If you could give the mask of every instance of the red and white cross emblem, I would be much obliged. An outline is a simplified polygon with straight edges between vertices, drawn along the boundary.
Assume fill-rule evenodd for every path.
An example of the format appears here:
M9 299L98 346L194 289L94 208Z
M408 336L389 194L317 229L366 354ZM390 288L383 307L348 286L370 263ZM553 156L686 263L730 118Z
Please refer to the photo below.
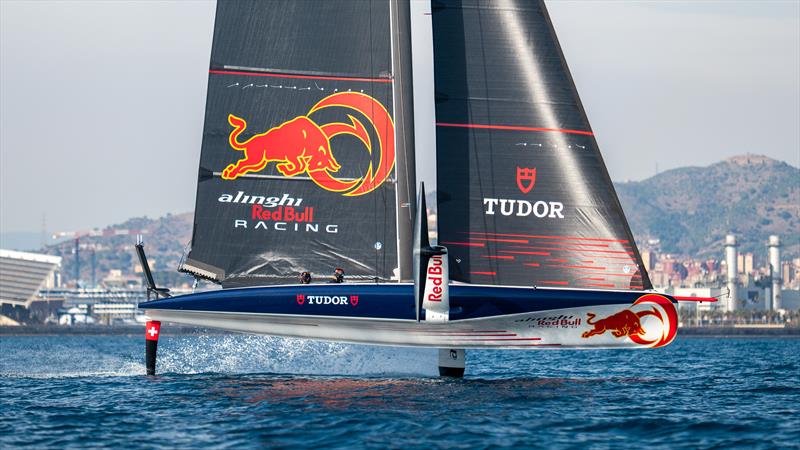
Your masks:
M158 341L158 336L160 332L160 321L148 321L146 324L146 340Z

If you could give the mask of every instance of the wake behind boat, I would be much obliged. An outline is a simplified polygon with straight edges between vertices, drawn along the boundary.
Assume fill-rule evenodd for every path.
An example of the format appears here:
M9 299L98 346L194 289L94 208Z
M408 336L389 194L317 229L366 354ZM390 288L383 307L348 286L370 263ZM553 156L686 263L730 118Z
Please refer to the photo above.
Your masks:
M462 376L465 348L646 348L667 345L678 330L675 299L652 292L652 287L601 156L543 2L457 0L432 2L423 12L400 0L301 2L220 1L217 7L191 250L178 270L221 284L224 289L159 299L139 305L154 321L148 325L148 373L154 373L157 336L164 321L254 333L373 344L440 347L440 374ZM435 201L429 212L417 167L423 168L436 166ZM342 283L306 283L334 270L346 274ZM437 222L436 240L429 239L428 220ZM159 297L169 295L156 287L148 273L148 284ZM142 267L149 273L141 245Z

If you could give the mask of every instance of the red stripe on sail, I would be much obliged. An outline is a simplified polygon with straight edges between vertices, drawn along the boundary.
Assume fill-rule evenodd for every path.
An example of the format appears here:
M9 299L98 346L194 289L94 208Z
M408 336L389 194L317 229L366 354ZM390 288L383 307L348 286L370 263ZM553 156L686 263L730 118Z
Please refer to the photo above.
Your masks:
M550 252L534 252L518 251L504 250L500 250L500 252L505 253L515 254L528 255L549 256L550 256Z
M622 254L632 254L632 252L626 251L604 250L589 249L585 248L561 247L562 248L554 247L532 246L510 246L510 248L531 249L543 250L560 251L568 251L579 252L583 254L590 253L599 253ZM589 256L595 256L593 255L586 255Z
M512 260L516 257L509 255L483 255L484 258L495 259L508 259Z
M589 237L567 236L547 235L530 235L522 234L500 233L476 232L467 232L470 234L479 234L495 236L520 237L526 238L543 239L579 240L583 240L605 242L611 242L626 243L630 241L621 239L593 238Z
M609 260L621 260L630 262L630 263L634 264L634 263L633 259L628 256L607 256L593 255L589 255L596 259Z
M585 272L582 274L591 275L596 275L613 276L617 276L634 278L634 274L633 273L629 274L619 273L609 273L589 272ZM637 280L632 280L633 282L637 282ZM641 280L638 280L639 283L641 283Z
M569 241L571 242L560 242L556 239L554 240L547 240L549 241L543 245L562 246L567 245L581 247L593 247L608 248L610 244L606 243L599 244L593 243L575 242Z
M569 282L567 281L538 281L538 283L543 284L562 285L569 285Z
M590 266L568 265L548 265L548 267L562 268L581 269L591 269L602 270L606 270L606 268L605 267L595 266Z
M574 242L559 242L550 240L552 241L541 243L537 242L532 244L540 244L537 246L545 245L550 246L556 248L571 249L585 251L601 251L599 250L594 250L591 248L581 248L584 247L593 247L608 248L610 244L594 244ZM471 240L481 240L481 238L471 238ZM525 246L515 246L521 248ZM533 247L536 245L532 245L529 247Z
M496 272L470 272L471 274L478 275L487 275L492 276L496 275Z
M462 124L456 123L445 123L437 122L436 125L442 127L470 128L473 129L488 129L501 130L522 131L547 132L556 132L570 134L593 136L593 132L589 131L565 129L554 128L532 127L523 126L501 125L476 124L466 123Z
M359 81L381 83L391 83L392 79L378 78L348 77L344 76L305 75L298 75L277 73L259 72L233 71L227 70L209 70L209 74L234 75L281 78L296 79L310 79L327 80L350 81Z
M472 240L479 240L495 242L514 243L519 243L526 244L530 242L528 240L512 239L488 238L472 238Z
M485 245L484 243L480 243L460 242L442 242L442 244L447 245L471 246L476 247L484 247Z

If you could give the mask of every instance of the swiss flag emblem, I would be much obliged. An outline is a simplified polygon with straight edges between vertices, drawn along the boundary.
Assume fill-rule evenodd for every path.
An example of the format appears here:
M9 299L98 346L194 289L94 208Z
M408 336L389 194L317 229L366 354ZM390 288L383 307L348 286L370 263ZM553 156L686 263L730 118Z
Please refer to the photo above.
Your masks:
M160 321L147 321L146 324L146 340L157 341L159 336L160 330Z
M299 293L296 297L296 300L299 305L303 305L305 301L305 296L300 294Z
M517 175L516 177L517 185L521 192L525 194L529 193L533 188L535 184L536 178L536 168L527 168L517 167Z
M359 301L359 297L356 295L351 295L350 298L350 304L354 307L358 305Z

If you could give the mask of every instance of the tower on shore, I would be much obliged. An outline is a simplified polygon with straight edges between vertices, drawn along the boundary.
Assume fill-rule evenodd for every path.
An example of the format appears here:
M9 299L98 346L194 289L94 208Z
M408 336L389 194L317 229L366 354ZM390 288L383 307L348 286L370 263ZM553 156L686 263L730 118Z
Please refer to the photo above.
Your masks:
M781 309L782 272L780 254L780 238L776 235L770 235L768 243L769 265L769 272L772 280L771 295L771 300L768 305L768 309L775 311Z
M730 292L725 307L726 312L732 312L736 310L736 304L738 296L737 281L737 243L735 235L730 234L726 236L725 243L725 248L727 271L727 287Z

